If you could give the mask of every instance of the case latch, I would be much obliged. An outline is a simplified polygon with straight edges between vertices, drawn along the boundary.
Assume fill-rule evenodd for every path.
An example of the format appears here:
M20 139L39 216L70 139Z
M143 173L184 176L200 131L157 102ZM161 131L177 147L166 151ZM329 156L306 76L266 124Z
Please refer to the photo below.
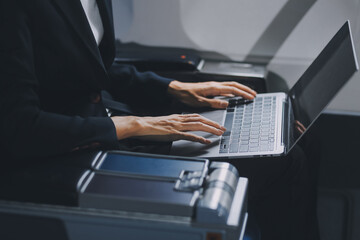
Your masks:
M182 171L180 175L178 180L176 181L174 189L178 191L181 191L192 192L201 188L203 184L204 180L204 172L202 171Z

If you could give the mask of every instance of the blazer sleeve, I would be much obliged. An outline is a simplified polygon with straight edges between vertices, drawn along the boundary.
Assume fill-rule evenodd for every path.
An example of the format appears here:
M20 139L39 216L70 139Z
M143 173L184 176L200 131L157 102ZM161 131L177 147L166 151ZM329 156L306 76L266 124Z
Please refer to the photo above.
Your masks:
M110 80L110 85L108 88L108 90L115 99L125 102L137 105L151 104L168 103L170 102L171 98L167 93L168 86L170 82L174 80L174 79L165 78L158 75L153 72L138 72L134 66L114 63L108 71Z
M104 117L86 117L69 116L43 111L41 108L41 101L38 94L39 84L34 65L33 45L29 21L29 13L24 5L16 4L19 1L1 1L0 10L0 28L2 33L0 39L0 143L10 154L16 158L37 157L55 155L69 152L86 145L103 144L110 148L118 147L115 128L110 118Z

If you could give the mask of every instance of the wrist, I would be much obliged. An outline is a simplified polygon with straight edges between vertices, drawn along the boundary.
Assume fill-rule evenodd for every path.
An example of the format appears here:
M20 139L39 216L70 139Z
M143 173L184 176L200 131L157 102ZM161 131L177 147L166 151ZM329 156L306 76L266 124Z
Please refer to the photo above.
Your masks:
M167 88L168 95L169 94L173 96L175 95L176 97L176 91L177 93L180 89L181 91L181 82L177 81L178 80L173 80L173 82L172 80L168 86L168 90Z
M168 89L168 94L184 103L190 96L191 98L192 93L191 88L192 90L192 86L189 86L193 84L194 83L186 83L175 80L171 82L170 83Z
M115 127L117 139L120 140L135 136L136 136L141 132L142 126L140 122L141 122L139 118L134 116L127 116L125 117L112 117L111 119L113 122Z

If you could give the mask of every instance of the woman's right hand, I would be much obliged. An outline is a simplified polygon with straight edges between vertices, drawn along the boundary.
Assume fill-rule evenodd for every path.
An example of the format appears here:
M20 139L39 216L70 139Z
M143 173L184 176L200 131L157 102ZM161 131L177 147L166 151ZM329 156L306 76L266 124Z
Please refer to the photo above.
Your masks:
M189 131L201 131L211 133L219 136L223 134L226 129L221 125L198 114L191 114L179 115L175 114L175 115L156 117L137 117L133 116L117 117L113 117L111 118L115 126L118 140L119 140L131 137L135 137L149 140L160 141L166 141L187 140L207 144L211 143L211 141L195 134L189 133Z

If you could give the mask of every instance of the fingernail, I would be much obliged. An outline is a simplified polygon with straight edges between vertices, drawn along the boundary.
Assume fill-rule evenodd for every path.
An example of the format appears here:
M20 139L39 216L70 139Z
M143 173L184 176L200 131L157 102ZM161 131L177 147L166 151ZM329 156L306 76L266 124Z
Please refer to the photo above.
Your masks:
M221 129L224 133L226 130L227 129L223 126L221 126Z
M220 106L223 108L226 108L228 106L228 102L221 102Z

